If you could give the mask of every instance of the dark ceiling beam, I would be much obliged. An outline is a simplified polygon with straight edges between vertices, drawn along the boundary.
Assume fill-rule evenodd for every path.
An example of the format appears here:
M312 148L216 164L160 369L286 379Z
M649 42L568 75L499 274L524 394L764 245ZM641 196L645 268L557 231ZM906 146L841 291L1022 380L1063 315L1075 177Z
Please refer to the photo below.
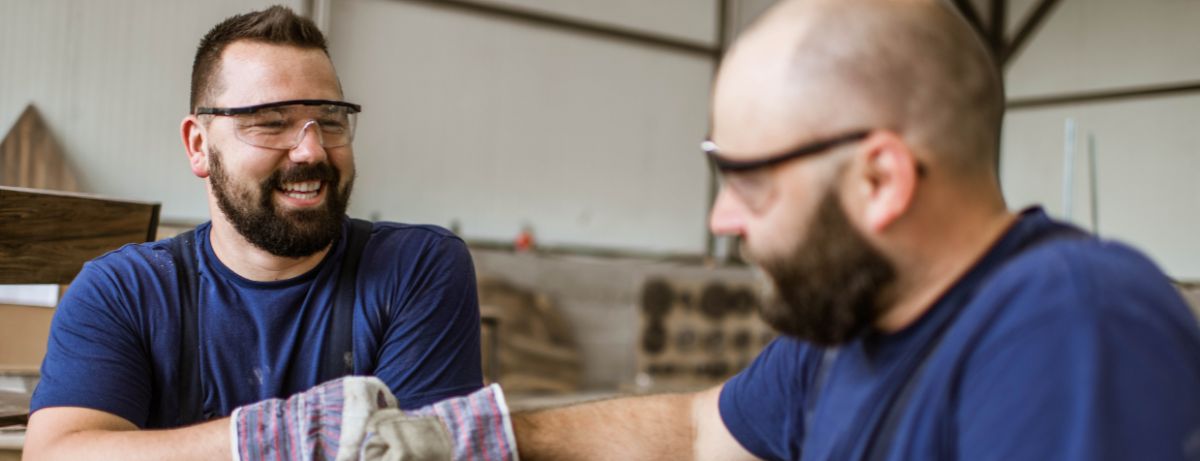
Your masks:
M988 4L989 15L986 23L980 18L979 14L971 0L951 0L954 6L979 35L992 53L998 64L1003 68L1008 66L1031 39L1053 11L1061 2L1060 0L1039 0L1020 24L1011 40L1007 39L1008 21L1008 0L991 0Z
M987 40L998 62L1002 63L1006 54L1007 46L1006 34L1007 28L1007 13L1008 5L1007 0L991 0L989 32Z
M953 4L967 21L976 31L980 36L986 39L989 35L978 14L970 0L953 0Z
M728 47L730 39L731 17L731 0L718 0L716 15L716 38L715 42L719 51L713 63L714 82L722 60L724 56L724 50ZM716 256L716 236L705 221L702 225L705 229L705 255L711 259ZM708 205L714 204L720 187L716 171L710 168L708 178ZM711 117L708 129L711 134Z
M1007 101L1007 109L1026 109L1073 104L1107 102L1118 100L1139 99L1153 97L1171 96L1194 93L1200 93L1200 81L1192 81L1124 88L1100 90L1053 95L1016 98Z
M1006 47L1002 62L1006 66L1010 64L1025 45L1037 31L1043 23L1048 15L1060 4L1060 0L1041 0L1035 7L1022 23L1016 34Z
M622 27L536 11L528 9L467 0L399 0L408 3L421 4L439 8L456 10L493 18L503 19L515 22L637 45L657 48L716 60L719 56L721 51L718 46Z

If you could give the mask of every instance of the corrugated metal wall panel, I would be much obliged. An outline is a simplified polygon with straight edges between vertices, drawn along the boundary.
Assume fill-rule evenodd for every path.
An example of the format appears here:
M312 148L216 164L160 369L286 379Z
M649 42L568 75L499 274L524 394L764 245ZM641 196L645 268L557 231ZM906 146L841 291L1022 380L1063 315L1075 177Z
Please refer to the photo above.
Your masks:
M228 16L279 3L275 0L148 1L144 0L116 0L100 2L81 0L8 0L0 3L0 104L0 129L6 130L29 102L38 106L63 146L69 160L80 172L83 190L118 197L163 202L163 219L199 220L208 217L202 182L190 174L178 134L179 121L186 114L191 63L198 40L213 25ZM300 11L307 1L282 2Z
M571 0L473 0L480 3L501 5L546 13L656 34L679 38L710 45L715 45L717 17L716 12L717 4L716 0Z
M713 69L710 59L424 6L392 1L341 1L332 6L332 51L348 95L365 105L355 146L360 175L352 210L360 215L447 225L457 219L466 237L505 240L513 238L525 222L531 224L541 243L611 247L640 250L702 253L709 172L697 145L707 130L708 93Z

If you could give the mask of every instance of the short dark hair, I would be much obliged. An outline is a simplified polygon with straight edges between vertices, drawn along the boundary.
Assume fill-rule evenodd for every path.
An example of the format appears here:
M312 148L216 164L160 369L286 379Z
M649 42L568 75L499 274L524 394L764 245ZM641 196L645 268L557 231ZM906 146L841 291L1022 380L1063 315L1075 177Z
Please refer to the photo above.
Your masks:
M193 62L190 97L190 110L194 111L203 101L214 96L218 89L212 80L219 71L222 52L230 44L240 40L244 40L322 50L328 57L328 50L324 36L312 20L299 16L287 7L276 5L264 10L229 17L209 30L200 42Z

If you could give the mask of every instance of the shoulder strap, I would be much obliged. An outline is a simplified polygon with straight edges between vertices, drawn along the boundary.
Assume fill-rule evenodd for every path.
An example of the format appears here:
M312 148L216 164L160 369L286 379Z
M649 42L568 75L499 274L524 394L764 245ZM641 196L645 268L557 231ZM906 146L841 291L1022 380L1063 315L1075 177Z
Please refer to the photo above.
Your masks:
M870 439L863 454L856 455L851 459L879 460L883 458L890 447L899 428L899 421L903 409L907 407L912 400L915 383L926 368L929 357L941 342L958 312L955 312L940 328L935 336L920 353L920 363L904 382L891 405L884 410L883 418L879 423L878 429ZM1022 253L1049 243L1065 239L1076 239L1087 238L1092 235L1072 226L1060 226L1020 246L1017 252Z
M370 221L352 219L339 277L336 288L332 315L331 346L323 355L320 373L322 382L354 373L353 339L354 335L353 326L355 308L357 271L363 251L372 231L373 225Z
M173 237L168 246L174 262L179 290L181 346L179 356L179 404L177 426L213 419L217 414L206 407L208 390L204 383L200 358L201 354L199 335L199 296L200 290L197 263L195 256L195 233L193 229ZM372 229L372 222L353 218L335 294L332 335L333 348L327 349L322 358L322 382L353 373L353 316L355 305L355 283L359 261Z
M198 302L200 290L195 252L195 233L193 229L173 237L168 246L174 263L179 293L179 313L180 331L182 339L179 354L179 395L177 423L180 426L209 419L214 415L204 407L207 397L201 376L200 355Z

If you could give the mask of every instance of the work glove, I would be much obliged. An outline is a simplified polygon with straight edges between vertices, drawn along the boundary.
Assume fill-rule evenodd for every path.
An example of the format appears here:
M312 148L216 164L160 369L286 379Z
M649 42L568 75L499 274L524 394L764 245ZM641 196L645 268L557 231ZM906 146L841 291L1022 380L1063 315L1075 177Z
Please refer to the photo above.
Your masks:
M518 457L508 409L499 385L493 384L466 396L448 399L407 413L394 409L381 410L374 413L367 425L368 434L362 446L361 460L399 461L404 460L517 461Z
M283 459L296 461L323 460L349 461L359 459L362 443L366 439L368 423L374 414L383 409L395 409L398 405L386 384L377 378L360 376L341 378L324 383L284 400L275 398L236 408L231 416L232 453L234 461L250 461Z

